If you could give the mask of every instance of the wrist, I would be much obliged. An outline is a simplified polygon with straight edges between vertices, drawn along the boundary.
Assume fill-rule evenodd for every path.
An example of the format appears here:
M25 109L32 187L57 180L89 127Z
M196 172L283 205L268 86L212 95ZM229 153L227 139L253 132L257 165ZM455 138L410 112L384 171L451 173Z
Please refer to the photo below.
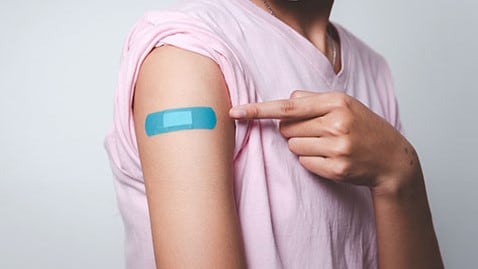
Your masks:
M391 202L396 203L401 203L415 201L421 198L426 197L426 193L425 184L422 176L418 177L412 178L406 181L395 180L391 178L387 181L382 184L375 186L370 188L373 200L379 200Z
M397 145L395 152L390 160L391 167L388 173L383 174L378 177L374 186L371 186L372 195L377 196L393 198L397 198L412 195L416 195L424 190L424 182L423 175L418 155L412 145L407 140L403 138Z

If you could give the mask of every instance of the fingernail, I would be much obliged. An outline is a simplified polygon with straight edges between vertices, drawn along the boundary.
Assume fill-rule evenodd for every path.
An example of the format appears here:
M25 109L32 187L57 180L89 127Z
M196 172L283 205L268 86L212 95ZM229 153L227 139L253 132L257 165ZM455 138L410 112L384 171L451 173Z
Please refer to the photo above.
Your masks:
M246 110L239 108L232 108L229 113L230 116L234 118L242 118L246 117Z

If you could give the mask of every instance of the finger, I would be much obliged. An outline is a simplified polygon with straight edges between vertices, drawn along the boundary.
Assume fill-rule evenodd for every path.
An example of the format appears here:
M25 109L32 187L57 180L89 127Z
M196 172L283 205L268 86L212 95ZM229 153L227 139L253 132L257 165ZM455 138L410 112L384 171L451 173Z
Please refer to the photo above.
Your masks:
M308 91L300 90L294 90L291 95L290 98L294 98L303 97L309 96L317 94L317 92Z
M281 120L279 126L280 133L286 138L297 137L318 137L327 136L331 133L326 129L328 128L324 123L327 116L323 116L321 117L317 117L309 119L301 120Z
M311 156L332 157L336 157L340 156L344 154L346 149L343 149L342 143L338 139L330 137L293 137L288 140L288 146L290 151L297 155L304 156Z
M229 113L232 118L239 119L303 119L321 116L331 111L332 109L343 106L348 106L348 104L350 97L342 93L318 93L314 95L289 99L270 101L259 103L254 103L237 106L232 108Z
M315 174L324 178L336 181L340 181L346 179L350 175L349 170L350 167L348 163L342 159L338 158L327 158L315 156L299 156L299 161L304 168Z

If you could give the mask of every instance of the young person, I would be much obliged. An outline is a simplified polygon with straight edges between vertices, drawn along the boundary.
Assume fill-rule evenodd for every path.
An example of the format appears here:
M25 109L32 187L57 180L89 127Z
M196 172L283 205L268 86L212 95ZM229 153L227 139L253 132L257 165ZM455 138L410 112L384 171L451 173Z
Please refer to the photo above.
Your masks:
M340 25L328 21L333 1L198 0L183 2L166 10L148 12L135 25L128 36L124 49L116 95L114 124L104 141L114 174L118 201L125 225L126 268L439 268L443 268L433 227L418 157L410 144L403 136L389 68L384 59Z

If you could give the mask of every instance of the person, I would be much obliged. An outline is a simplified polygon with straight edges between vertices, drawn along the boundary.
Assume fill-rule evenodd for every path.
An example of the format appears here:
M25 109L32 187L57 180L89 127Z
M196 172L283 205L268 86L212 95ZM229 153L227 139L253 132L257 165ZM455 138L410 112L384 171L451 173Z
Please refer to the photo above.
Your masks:
M104 141L114 176L118 204L124 221L126 268L443 268L428 202L418 155L403 133L389 68L384 58L340 25L328 20L334 0L296 1L272 0L196 0L181 3L164 10L147 12L131 29L124 46L115 101L114 121ZM190 112L197 107L210 109L214 114L214 121L210 128L194 128L192 114L166 118L170 110ZM162 115L162 129L150 122L153 115ZM167 129L187 120L189 129Z

